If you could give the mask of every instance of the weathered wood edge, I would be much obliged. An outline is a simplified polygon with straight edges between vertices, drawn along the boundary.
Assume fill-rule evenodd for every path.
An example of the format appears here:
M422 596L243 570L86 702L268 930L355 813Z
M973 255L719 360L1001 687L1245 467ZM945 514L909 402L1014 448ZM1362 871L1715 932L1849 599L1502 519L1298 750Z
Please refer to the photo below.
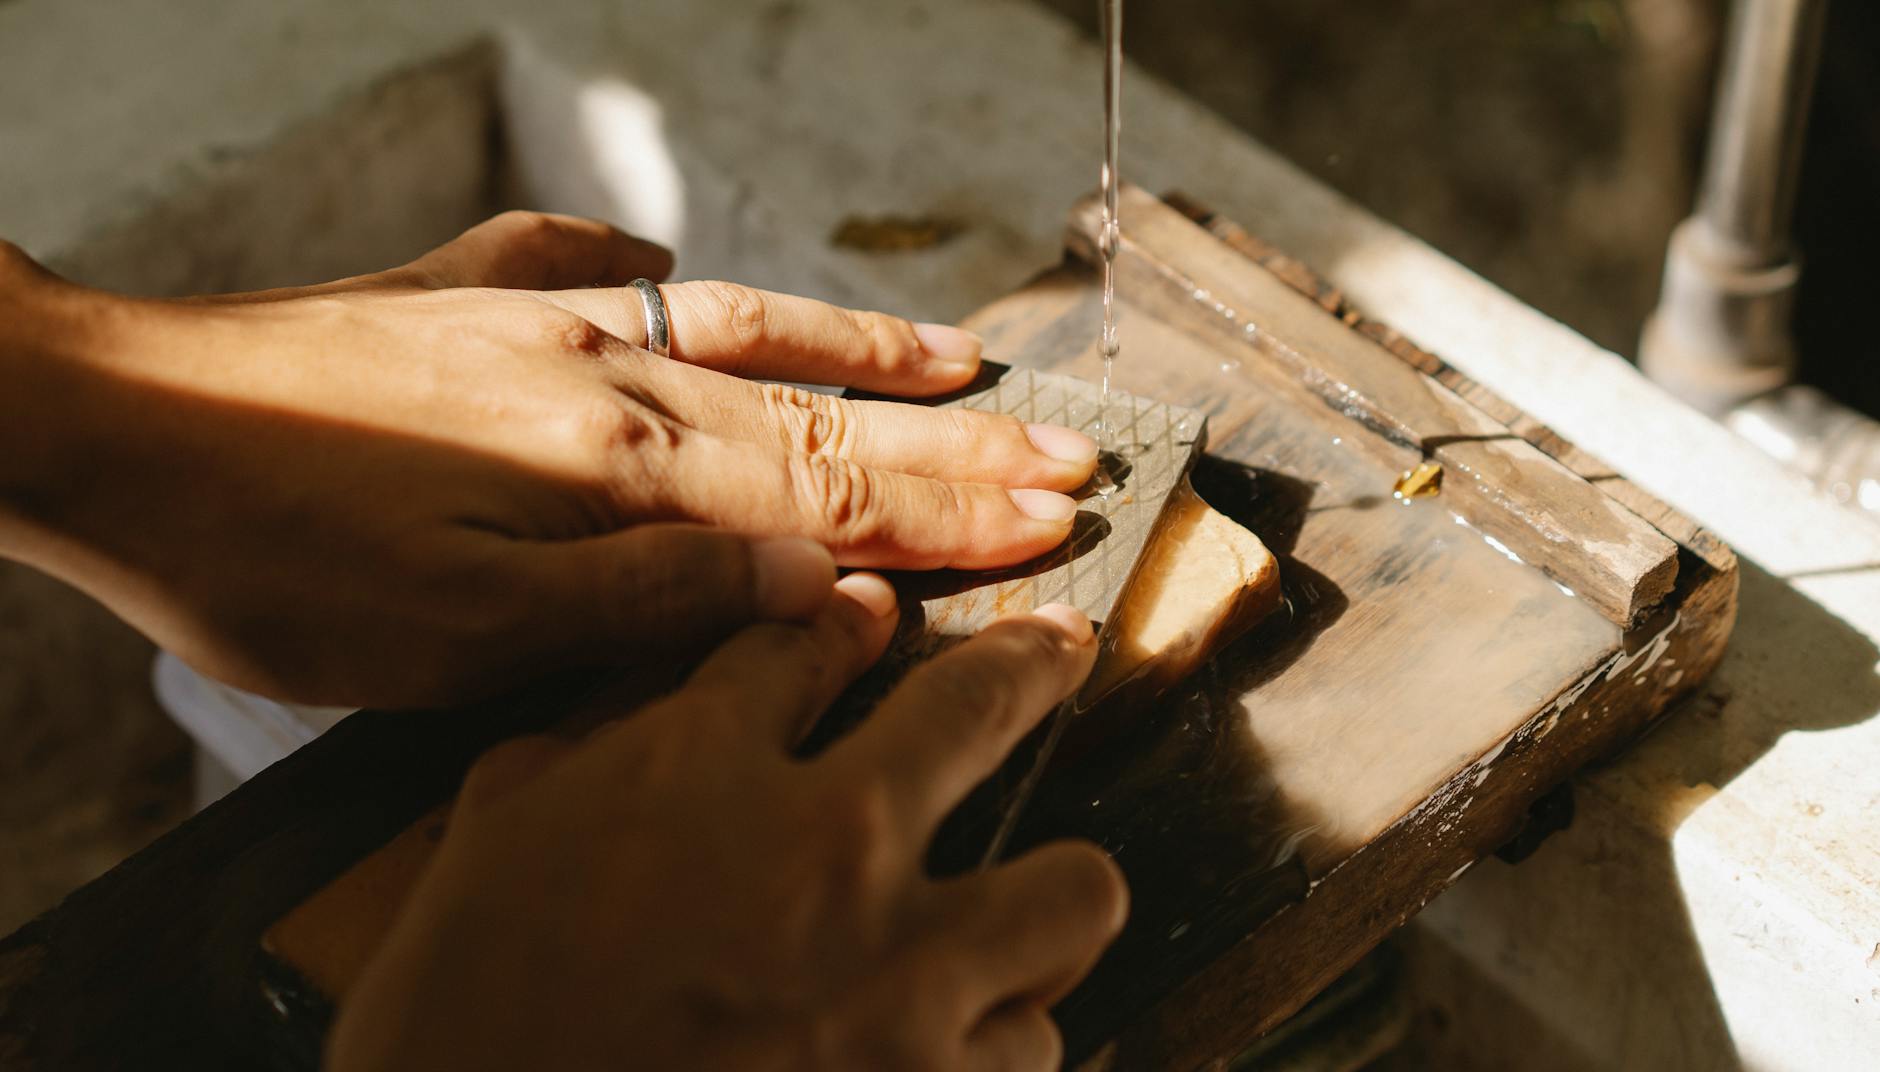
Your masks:
M1120 1032L1086 1069L1193 1069L1231 1057L1296 1011L1473 865L1516 834L1534 802L1577 770L1580 757L1610 755L1642 732L1677 698L1688 692L1716 666L1735 616L1736 573L1713 570L1692 555L1692 586L1673 595L1672 619L1660 634L1638 629L1641 647L1617 657L1567 691L1484 757L1458 771L1437 794L1329 872L1300 902L1282 911ZM1646 683L1652 691L1641 700L1633 668L1645 661L1678 669ZM1401 862L1414 850L1434 863L1419 875L1403 875ZM1394 899L1379 902L1379 890L1395 890ZM1558 738L1543 749L1534 745L1550 735ZM1295 996L1274 1003L1276 993Z
M1673 702L1695 689L1720 661L1735 619L1738 577L1735 554L1720 539L1386 325L1353 310L1341 295L1300 263L1178 194L1168 201L1225 243L1417 369L1441 381L1676 542L1682 561L1675 587L1650 620L1626 633L1625 648L1550 703L1496 747L1456 773L1442 789L1324 876L1299 903L1283 910L1121 1031L1112 1042L1078 1067L1085 1071L1217 1068L1295 1012L1474 865L1517 833L1533 803L1584 765L1575 758L1612 756L1651 726ZM1400 864L1414 845L1436 864L1403 884ZM1395 886L1402 891L1392 904L1357 895ZM1536 748L1538 741L1557 735L1552 747ZM1272 994L1296 995L1275 1004Z
M1715 569L1735 571L1735 556L1720 538L1623 477L1598 458L1572 444L1550 428L1386 324L1356 309L1342 292L1300 262L1178 191L1164 195L1164 202L1292 288L1316 302L1325 311L1408 364L1441 383L1540 450L1568 468Z
M78 890L0 941L0 1067L73 1069L265 1066L279 1056L256 986L260 933L281 915L453 792L470 763L489 746L518 733L541 729L594 690L594 675L569 675L466 708L442 711L359 711ZM227 865L238 858L247 882L234 890Z
M1441 461L1449 474L1444 492L1478 528L1495 537L1623 627L1633 626L1673 588L1677 566L1675 542L1610 495L1601 495L1580 475L1433 376L1424 373L1337 317L1318 317L1323 308L1312 295L1264 271L1253 278L1241 269L1249 258L1168 205L1132 186L1123 194L1123 268L1219 313L1197 321L1264 368L1297 381L1372 434L1364 440L1387 462ZM1094 259L1098 210L1088 198L1073 209L1067 231L1067 248L1086 261ZM1583 553L1557 555L1562 542L1576 539Z

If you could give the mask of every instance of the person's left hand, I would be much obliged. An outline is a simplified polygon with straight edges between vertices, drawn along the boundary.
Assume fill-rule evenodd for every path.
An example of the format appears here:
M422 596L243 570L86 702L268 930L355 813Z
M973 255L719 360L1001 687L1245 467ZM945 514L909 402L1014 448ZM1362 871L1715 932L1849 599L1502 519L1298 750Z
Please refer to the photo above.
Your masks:
M908 569L1005 567L1048 551L1069 535L1076 506L1067 495L1093 472L1096 444L1071 430L992 414L840 399L741 377L754 376L925 396L965 385L979 368L980 342L967 332L713 281L665 285L672 326L671 359L647 353L639 292L618 284L667 271L670 254L593 221L512 212L397 270L316 287L177 302L127 299L62 282L0 242L0 378L8 408L0 436L0 550L74 582L201 671L259 693L312 702L404 706L459 701L562 666L689 659L752 619L802 619L827 603L836 565Z

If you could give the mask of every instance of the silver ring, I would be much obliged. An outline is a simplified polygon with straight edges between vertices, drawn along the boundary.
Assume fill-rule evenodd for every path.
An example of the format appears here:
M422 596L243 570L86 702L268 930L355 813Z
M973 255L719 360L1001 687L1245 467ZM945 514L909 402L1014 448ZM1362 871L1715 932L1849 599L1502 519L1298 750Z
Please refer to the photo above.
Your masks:
M643 277L632 280L630 285L637 290L641 297L646 325L646 349L661 357L670 357L670 322L666 302L657 285L648 279Z

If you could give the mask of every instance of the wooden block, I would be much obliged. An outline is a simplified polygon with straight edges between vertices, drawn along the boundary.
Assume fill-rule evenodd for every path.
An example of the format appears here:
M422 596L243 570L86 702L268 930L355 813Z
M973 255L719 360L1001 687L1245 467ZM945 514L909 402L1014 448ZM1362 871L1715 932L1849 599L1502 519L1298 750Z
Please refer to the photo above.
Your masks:
M1281 597L1278 562L1254 534L1206 504L1186 480L1171 499L1159 529L1140 564L1137 575L1112 624L1104 651L1083 692L1094 701L1128 704L1146 702L1196 671L1222 647L1262 620L1278 606Z
M1247 259L1153 196L1132 188L1123 193L1121 215L1123 252L1132 280L1154 281L1178 298L1204 307L1194 325L1245 347L1244 361L1273 364L1389 445L1386 456L1435 459L1444 466L1446 495L1472 501L1471 523L1596 606L1615 622L1630 626L1672 589L1677 569L1675 546L1668 538L1438 381L1406 363L1293 287L1263 271L1248 271ZM1095 202L1086 201L1074 212L1069 241L1085 256L1093 256L1099 217Z
M1125 202L1121 384L1208 411L1212 446L1193 479L1206 500L1260 534L1281 558L1286 610L1226 650L1204 673L1133 720L1140 727L1049 771L1017 846L1063 836L1089 836L1110 848L1132 881L1133 916L1117 946L1057 1012L1072 1056L1094 1068L1193 1068L1228 1057L1291 1012L1522 823L1528 805L1576 766L1616 748L1715 665L1734 614L1735 562L1725 546L1662 506L1647 521L1626 505L1649 498L1548 434L1547 446L1594 475L1592 482L1462 396L1477 393L1430 354L1413 361L1384 349L1362 319L1295 267L1283 282L1201 233L1170 225L1159 246L1129 242L1133 209ZM1095 370L1093 270L1076 260L968 322L1000 353L1055 369ZM1379 407L1381 398L1418 407L1447 393L1445 425L1504 442L1519 479L1513 496L1444 493L1433 499L1398 504L1389 495L1396 473L1424 456L1413 423ZM1344 379L1247 345L1244 315L1193 266L1192 247L1218 273L1254 271L1304 304L1293 311L1356 337L1367 357L1342 364ZM1627 594L1613 557L1589 565L1545 560L1599 551L1589 533L1623 534L1633 549L1671 548L1673 585L1651 607L1654 568ZM1589 508L1587 532L1538 541L1526 497L1548 485ZM1611 580L1601 604L1563 590L1556 578L1586 574ZM1533 433L1526 416L1483 392L1483 403ZM1289 349L1315 361L1328 343L1317 345Z

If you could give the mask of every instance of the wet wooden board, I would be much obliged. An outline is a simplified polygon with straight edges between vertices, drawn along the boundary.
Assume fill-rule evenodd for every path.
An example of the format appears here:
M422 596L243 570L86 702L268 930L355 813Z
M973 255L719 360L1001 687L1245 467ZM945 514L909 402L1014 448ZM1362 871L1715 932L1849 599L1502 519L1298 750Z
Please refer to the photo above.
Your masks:
M1203 227L1133 190L1125 201L1121 386L1208 415L1211 442L1192 479L1212 505L1254 529L1281 558L1289 605L1160 702L1099 722L1106 732L1067 737L1023 817L1016 846L1066 834L1094 837L1112 850L1132 881L1132 922L1091 979L1057 1010L1073 1059L1087 1068L1198 1068L1231 1054L1297 1008L1471 864L1521 831L1532 804L1576 768L1621 746L1713 666L1734 619L1735 561L1720 542L1437 360L1351 310L1308 271L1219 220ZM40 1067L239 1063L277 1046L257 980L259 935L269 924L446 797L472 755L493 740L564 715L585 684L464 712L357 715L0 945L0 1055L31 1051ZM1089 263L1075 258L972 319L995 355L1023 367L1092 374L1096 292ZM1397 474L1426 455L1456 469L1440 496L1400 506L1389 494ZM1087 248L1087 230L1073 226L1072 250Z
M1132 919L1116 947L1058 1012L1073 1058L1092 1068L1192 1068L1232 1055L1302 1004L1475 861L1519 832L1533 803L1575 768L1620 746L1714 666L1734 617L1735 561L1723 545L1439 361L1351 310L1307 271L1221 220L1206 226L1134 190L1123 204L1121 386L1206 411L1212 436L1193 480L1211 504L1255 530L1280 557L1289 608L1218 657L1207 671L1116 735L1063 753L1040 788L1014 847L1059 836L1090 836L1110 849L1131 879ZM971 320L993 351L1055 371L1094 372L1093 216L1086 205L1073 216L1069 247L1081 255ZM1441 495L1405 503L1391 497L1396 477L1424 459L1444 464Z

